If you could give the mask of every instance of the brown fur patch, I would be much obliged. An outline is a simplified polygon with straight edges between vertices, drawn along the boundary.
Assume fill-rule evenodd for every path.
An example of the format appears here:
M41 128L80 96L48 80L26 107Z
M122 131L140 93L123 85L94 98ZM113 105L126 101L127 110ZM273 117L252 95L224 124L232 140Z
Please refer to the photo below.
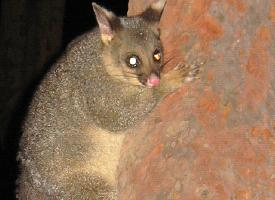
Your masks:
M141 82L139 81L137 76L129 69L125 69L125 67L121 66L114 66L112 58L108 54L104 53L102 58L103 60L104 65L106 66L105 68L108 74L112 77L116 79L121 81L126 82L129 84L133 85L142 86ZM132 74L130 75L126 75L130 73Z
M87 161L85 165L81 166L81 170L86 172L90 174L96 175L103 178L107 182L114 187L116 185L117 169L118 164L120 155L120 151L125 134L121 133L111 133L105 130L99 128L91 127L87 128L87 132L91 137L92 142L93 140L94 146L94 151L92 151L91 160Z

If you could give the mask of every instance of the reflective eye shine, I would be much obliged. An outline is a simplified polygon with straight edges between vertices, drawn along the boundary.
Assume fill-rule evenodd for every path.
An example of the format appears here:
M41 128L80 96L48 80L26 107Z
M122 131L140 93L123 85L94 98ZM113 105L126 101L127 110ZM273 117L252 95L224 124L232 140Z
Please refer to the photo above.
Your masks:
M137 57L139 56L133 55L131 56L129 56L126 61L129 67L131 68L135 68L139 66L140 62L139 58Z
M153 57L154 61L159 62L161 59L161 53L159 49L156 49L153 54Z
M136 65L137 63L137 58L135 57L131 57L129 61L130 64L132 65Z

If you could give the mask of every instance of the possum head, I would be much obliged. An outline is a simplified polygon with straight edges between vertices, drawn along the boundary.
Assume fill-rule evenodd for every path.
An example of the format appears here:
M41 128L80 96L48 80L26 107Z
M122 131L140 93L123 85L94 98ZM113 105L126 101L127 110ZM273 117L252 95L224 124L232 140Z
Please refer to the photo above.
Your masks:
M114 78L127 83L128 84L139 86L154 87L158 85L160 80L160 74L163 64L163 59L162 46L160 41L159 24L160 18L165 4L165 0L159 0L148 7L144 12L137 16L129 17L118 17L113 13L93 3L93 7L99 27L103 48L102 59L108 73Z

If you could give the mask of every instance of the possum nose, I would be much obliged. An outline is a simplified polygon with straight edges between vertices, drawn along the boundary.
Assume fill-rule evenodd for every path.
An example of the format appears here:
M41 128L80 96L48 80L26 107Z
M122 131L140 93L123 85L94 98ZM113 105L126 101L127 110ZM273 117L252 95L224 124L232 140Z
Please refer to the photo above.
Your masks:
M160 79L157 75L152 73L148 78L147 81L147 86L150 87L154 87L158 85L160 81Z

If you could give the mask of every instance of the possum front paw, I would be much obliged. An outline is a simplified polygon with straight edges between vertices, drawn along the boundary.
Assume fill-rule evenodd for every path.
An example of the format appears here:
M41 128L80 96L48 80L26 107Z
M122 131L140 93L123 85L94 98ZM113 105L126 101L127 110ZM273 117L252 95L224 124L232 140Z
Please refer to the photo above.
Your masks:
M206 63L201 61L200 62L196 61L191 63L192 64L180 63L175 67L171 70L164 74L161 74L161 79L159 87L157 87L157 91L159 91L160 95L161 96L165 95L164 96L168 93L170 93L178 89L184 85L184 83L190 82L194 80L199 79L200 72L202 71L202 66Z
M202 70L202 66L206 63L202 61L196 61L189 64L183 64L179 63L173 70L180 76L181 82L185 83L193 81L200 78L200 73Z
M205 63L206 62L199 61L195 61L190 64L186 63L181 63L177 64L174 68L165 74L164 74L162 78L163 80L163 85L164 85L171 88L176 89L182 86L184 82L185 83L190 82L194 80L199 79L200 72L202 71L202 67Z

